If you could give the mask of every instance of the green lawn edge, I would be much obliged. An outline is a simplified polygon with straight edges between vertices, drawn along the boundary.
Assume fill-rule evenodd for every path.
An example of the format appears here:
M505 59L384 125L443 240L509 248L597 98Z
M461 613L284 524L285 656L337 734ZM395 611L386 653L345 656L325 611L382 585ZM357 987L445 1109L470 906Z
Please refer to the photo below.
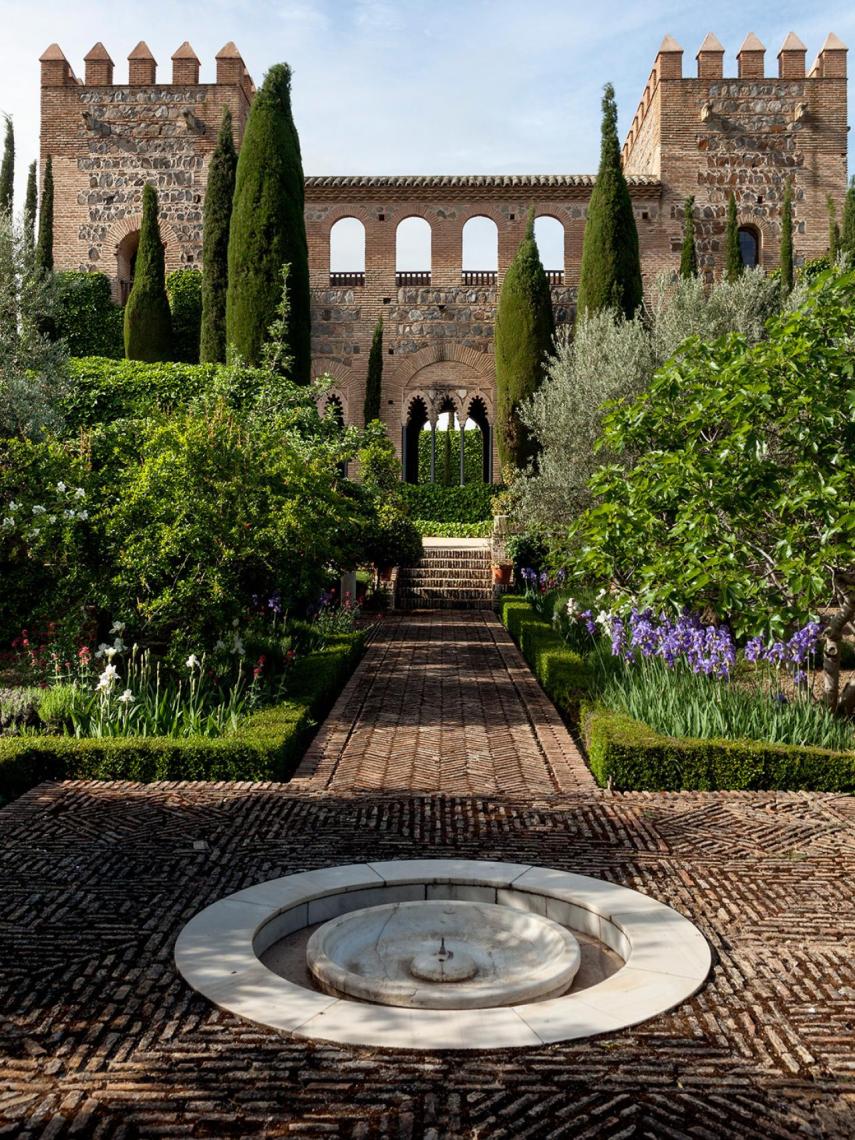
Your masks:
M126 780L146 783L160 780L239 781L288 781L296 768L320 719L329 711L362 654L367 635L363 631L332 637L323 649L296 660L288 677L288 699L248 716L233 735L216 738L77 738L65 736L23 736L0 738L0 801L8 802L45 780L80 779Z
M726 740L665 737L625 714L609 710L596 702L584 658L569 647L523 596L506 595L500 600L499 615L549 698L578 727L592 772L599 785L627 791L792 790L855 792L855 753L843 753L816 747L774 744L748 740Z

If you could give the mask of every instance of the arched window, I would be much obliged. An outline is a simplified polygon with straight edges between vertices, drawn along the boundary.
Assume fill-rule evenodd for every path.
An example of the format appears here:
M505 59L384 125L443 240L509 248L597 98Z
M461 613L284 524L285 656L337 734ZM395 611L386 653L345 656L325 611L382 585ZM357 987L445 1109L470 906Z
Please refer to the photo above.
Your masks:
M491 285L497 280L498 261L498 227L492 219L482 216L475 216L467 220L462 230L462 269L463 283L470 285L484 284Z
M744 266L748 268L756 268L759 264L759 233L753 226L741 226L738 231L739 246L741 259Z
M126 234L119 243L116 249L117 263L117 275L119 290L119 298L121 305L127 301L134 279L137 253L139 242L139 231L135 230Z
M365 227L359 219L351 217L340 218L331 228L329 237L330 245L330 285L365 285Z
M396 284L401 285L418 285L431 284L431 227L425 219L418 217L407 217L400 222L396 231Z
M545 215L535 218L534 229L535 237L540 257L550 283L559 285L563 284L564 266L564 227L558 219Z
M422 397L414 397L408 409L407 421L402 432L402 454L404 481L411 483L419 483L419 437L424 425L428 423L429 419L426 403Z

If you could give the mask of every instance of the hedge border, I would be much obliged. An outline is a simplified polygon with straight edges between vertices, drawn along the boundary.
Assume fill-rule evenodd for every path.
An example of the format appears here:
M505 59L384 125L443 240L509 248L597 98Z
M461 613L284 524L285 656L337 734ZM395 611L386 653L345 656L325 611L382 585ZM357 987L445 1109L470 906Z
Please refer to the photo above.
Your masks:
M63 736L23 736L0 739L0 801L8 802L43 781L80 778L148 782L163 780L242 781L287 781L294 772L319 721L328 712L362 654L367 634L360 632L332 637L324 649L297 660L291 670L288 700L250 715L233 735L216 738L78 738Z
M499 615L549 697L580 729L591 771L599 784L622 790L646 791L715 790L803 790L827 792L855 792L855 753L843 753L820 748L739 740L676 738L663 736L633 718L598 705L593 698L591 678L583 657L567 647L563 640L523 597L506 594L500 601Z

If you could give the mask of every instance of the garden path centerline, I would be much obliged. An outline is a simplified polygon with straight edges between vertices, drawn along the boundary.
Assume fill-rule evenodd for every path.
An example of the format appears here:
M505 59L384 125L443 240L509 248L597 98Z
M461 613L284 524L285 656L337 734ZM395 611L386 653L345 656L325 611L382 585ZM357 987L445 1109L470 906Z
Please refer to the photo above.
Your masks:
M552 795L576 790L595 791L595 785L579 751L553 705L543 693L508 634L491 611L429 611L387 616L299 767L293 783L314 791L404 791L485 794Z

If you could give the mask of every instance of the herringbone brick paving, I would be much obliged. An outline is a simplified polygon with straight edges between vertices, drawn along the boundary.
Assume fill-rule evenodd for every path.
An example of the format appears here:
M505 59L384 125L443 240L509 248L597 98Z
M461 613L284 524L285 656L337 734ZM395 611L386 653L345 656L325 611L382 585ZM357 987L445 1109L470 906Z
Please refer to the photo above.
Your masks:
M306 778L313 788L334 791L383 790L524 795L542 795L595 786L576 746L551 703L542 692L508 634L491 611L433 612L389 616L373 639L360 666L339 699L297 772L299 782Z
M66 783L41 785L0 813L0 1137L315 1137L538 1138L555 1137L840 1138L855 1135L855 805L845 796L788 793L605 794L587 785L517 793L414 794L399 783L367 793L322 778L320 770L296 785ZM532 861L624 883L676 907L698 924L713 945L717 961L708 984L692 1000L642 1026L582 1042L509 1052L422 1055L341 1048L290 1039L222 1012L188 988L174 970L171 950L180 927L203 906L243 886L299 870L361 860L427 855ZM371 652L396 653L389 624ZM505 671L517 658L498 640Z

